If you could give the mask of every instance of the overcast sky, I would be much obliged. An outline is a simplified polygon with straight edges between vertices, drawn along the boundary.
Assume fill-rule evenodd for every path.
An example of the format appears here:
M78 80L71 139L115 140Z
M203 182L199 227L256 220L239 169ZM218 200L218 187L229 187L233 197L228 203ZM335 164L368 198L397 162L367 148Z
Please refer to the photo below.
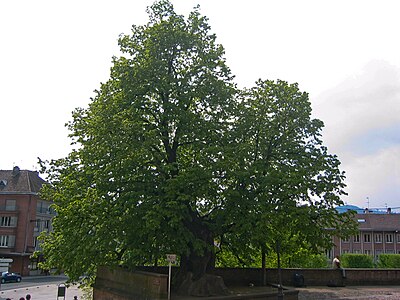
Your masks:
M398 1L320 1L251 0L243 1L221 0L172 0L177 12L186 15L196 4L200 4L202 14L208 16L212 31L217 34L218 40L226 49L226 57L239 85L249 87L258 79L278 79L299 83L300 89L309 93L314 116L325 121L324 140L331 153L337 154L347 175L346 179L348 196L343 198L345 202L363 207L400 207L400 47L399 36L400 22ZM80 1L28 0L0 1L0 80L1 144L0 169L10 169L17 164L23 169L37 170L37 158L50 159L66 156L70 150L65 123L71 120L71 112L77 107L86 107L100 83L108 79L112 56L118 54L117 39L120 33L128 34L132 24L140 25L147 22L146 7L154 2L146 0Z

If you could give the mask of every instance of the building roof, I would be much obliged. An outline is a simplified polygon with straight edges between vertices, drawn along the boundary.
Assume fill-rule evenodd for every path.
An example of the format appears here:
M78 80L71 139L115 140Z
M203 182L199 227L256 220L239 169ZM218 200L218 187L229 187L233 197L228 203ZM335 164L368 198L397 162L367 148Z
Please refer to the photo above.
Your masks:
M339 213L343 213L349 211L353 211L357 213L358 214L382 214L393 213L397 213L400 207L372 208L361 208L357 206L353 205L344 205L336 207L336 209Z
M389 213L385 214L373 214L375 213L370 214L357 214L355 217L358 223L360 230L387 231L400 231L400 214L393 214Z
M0 194L37 194L40 190L45 181L40 177L38 172L34 171L24 170L20 170L20 168L16 166L11 170L0 170Z

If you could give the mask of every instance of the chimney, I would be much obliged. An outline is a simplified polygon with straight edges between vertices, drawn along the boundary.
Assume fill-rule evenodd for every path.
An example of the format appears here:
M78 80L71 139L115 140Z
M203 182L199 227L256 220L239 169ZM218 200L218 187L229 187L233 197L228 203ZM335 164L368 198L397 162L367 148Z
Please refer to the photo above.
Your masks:
M18 175L19 175L20 171L20 168L17 166L15 166L13 167L12 176L15 177Z

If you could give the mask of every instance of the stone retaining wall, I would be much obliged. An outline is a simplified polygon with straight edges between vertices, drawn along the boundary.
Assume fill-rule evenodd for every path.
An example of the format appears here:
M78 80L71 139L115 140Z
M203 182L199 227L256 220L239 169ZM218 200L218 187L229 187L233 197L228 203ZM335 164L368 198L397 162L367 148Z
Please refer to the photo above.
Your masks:
M97 273L96 279L93 290L93 299L110 300L152 300L167 299L168 297L167 293L168 285L168 276L164 274L153 273L140 271L136 272L130 272L121 268L115 269L111 269L104 267L99 267Z
M295 274L300 274L304 279L304 284L310 286L325 286L329 284L333 284L342 285L343 283L348 286L351 285L396 285L400 284L400 269L346 269L346 278L342 284L342 274L340 270L326 269L282 269L282 281L283 285L292 286L294 285L294 278ZM262 278L263 278L261 269L253 268L244 269L236 268L223 268L215 270L215 274L224 278L226 285L249 284L262 285ZM267 283L278 283L278 269L267 269L266 272Z
M360 269L346 269L346 285L396 285L400 284L400 269ZM282 279L283 285L294 286L294 278L295 274L299 274L303 276L305 285L312 286L324 286L333 281L337 281L341 280L341 274L340 270L327 269L291 269L282 269ZM254 284L255 285L262 285L263 279L263 274L261 268L217 268L213 274L223 277L224 281L227 286L233 286ZM278 283L278 269L266 269L266 277L268 283ZM141 267L141 270L146 270L150 272L155 272L167 274L169 268L165 267ZM173 274L177 269L173 267Z
M168 276L166 275L168 271L168 267L141 267L139 271L134 272L130 272L123 269L111 269L99 267L93 291L93 299L100 300L154 300L167 299ZM282 280L283 286L295 286L295 277L304 279L304 286L321 286L382 285L398 285L400 282L400 269L346 269L346 279L342 279L342 274L340 270L327 269L282 269ZM261 286L263 281L263 273L261 269L255 268L219 268L215 270L214 274L223 277L225 283L228 287L248 286L250 285ZM278 281L278 269L266 269L266 282L276 284ZM258 296L265 299L269 299L267 294L254 295L249 297L243 295L240 297L232 295L230 299L257 299ZM291 290L286 293L287 299L297 299L297 295L298 291ZM173 268L173 276L176 272L178 268ZM273 294L271 300L277 295Z

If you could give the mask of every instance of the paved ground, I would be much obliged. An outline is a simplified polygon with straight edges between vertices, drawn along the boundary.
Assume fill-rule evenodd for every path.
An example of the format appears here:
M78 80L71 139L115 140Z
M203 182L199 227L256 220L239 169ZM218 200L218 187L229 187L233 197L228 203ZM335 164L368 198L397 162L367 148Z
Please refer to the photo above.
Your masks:
M298 288L299 294L299 300L326 300L331 299L336 300L340 299L351 300L400 300L400 286L360 286L336 287L318 286L314 287ZM241 294L267 292L272 292L271 287L255 287L251 288L246 287L237 289ZM173 295L171 300L207 300L207 298L189 297L178 297ZM221 300L225 297L215 297Z
M400 299L400 285L398 286L360 286L336 287L328 287L324 286L312 287L298 288L299 292L299 300L326 300L330 299L359 300L396 300ZM43 285L40 284L27 287L16 288L0 291L0 300L4 300L8 298L14 300L18 300L28 294L32 295L32 300L60 300L64 299L63 297L57 298L58 284L49 283L51 284ZM65 300L73 300L75 295L80 300L84 300L84 292L76 286L69 286L66 290ZM267 288L254 288L255 291ZM206 300L208 298L196 298L201 300L202 299ZM247 287L245 292L249 292ZM184 299L178 297L175 299Z
M30 294L33 300L49 300L56 299L60 300L64 299L63 297L57 298L58 292L58 284L50 284L48 285L41 285L5 290L0 291L0 300L4 300L8 298L14 300L18 300L22 297L24 297L28 294ZM76 295L79 300L83 300L83 292L76 286L71 286L66 289L65 300L73 300Z
M318 300L335 299L358 300L395 300L400 299L400 286L359 286L337 287L330 287L321 286L317 287L299 288L299 300Z
M340 299L349 300L400 300L400 286L359 286L337 287L318 286L314 287L298 288L299 292L298 300L326 300L331 299L336 300ZM255 294L263 291L267 292L271 291L271 288L263 287L253 287L255 288L241 288L237 289L245 293L251 293L251 289L252 289ZM190 299L186 297L172 297L172 300L179 300ZM190 300L207 300L207 298L201 298L191 297Z

